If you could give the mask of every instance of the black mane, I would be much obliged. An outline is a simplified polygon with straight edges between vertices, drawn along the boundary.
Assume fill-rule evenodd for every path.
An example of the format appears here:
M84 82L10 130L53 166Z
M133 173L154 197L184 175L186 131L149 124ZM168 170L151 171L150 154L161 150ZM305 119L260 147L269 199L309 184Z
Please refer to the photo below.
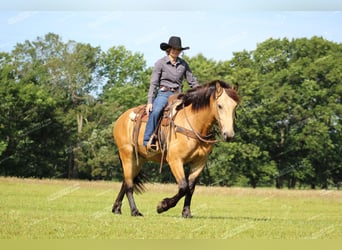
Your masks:
M192 104L192 111L196 111L209 107L210 103L210 99L212 95L215 95L216 91L216 84L219 83L221 87L225 89L227 91L228 89L233 91L236 93L228 83L225 82L220 80L215 80L213 81L205 84L193 89L188 90L185 94L181 94L179 98L179 99L183 99L183 105L186 106ZM239 98L238 98L237 94L232 98L238 102Z

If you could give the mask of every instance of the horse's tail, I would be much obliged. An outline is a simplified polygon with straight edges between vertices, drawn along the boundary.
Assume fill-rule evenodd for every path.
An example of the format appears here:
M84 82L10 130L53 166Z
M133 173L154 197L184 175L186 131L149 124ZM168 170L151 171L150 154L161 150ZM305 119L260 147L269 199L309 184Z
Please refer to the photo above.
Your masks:
M146 191L146 187L145 187L144 183L148 182L148 177L141 171L140 171L137 176L133 179L134 186L133 187L134 192L138 194L141 194ZM118 157L120 162L121 167L123 166L121 158L119 154L118 153Z
M141 170L136 177L135 177L133 181L134 185L133 189L135 193L140 194L146 191L146 186L145 188L144 183L148 182L148 178L147 178L146 174L144 174Z

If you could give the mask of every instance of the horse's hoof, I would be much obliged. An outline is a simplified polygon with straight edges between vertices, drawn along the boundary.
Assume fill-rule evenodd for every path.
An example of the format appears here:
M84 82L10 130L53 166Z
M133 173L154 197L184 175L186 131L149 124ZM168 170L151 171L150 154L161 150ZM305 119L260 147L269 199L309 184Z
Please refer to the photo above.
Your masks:
M131 214L131 216L143 216L142 212L141 214L137 209L136 211L132 211Z
M168 210L168 205L166 199L165 199L159 203L157 207L157 212L160 213L161 213Z
M165 211L163 208L161 204L160 203L157 207L157 213L161 213Z
M121 204L115 204L112 209L112 213L117 214L121 214Z
M183 218L192 218L191 211L190 213L190 208L183 208L182 215Z
M113 208L112 213L115 214L120 214L121 216L121 213L122 215L121 210L114 210Z

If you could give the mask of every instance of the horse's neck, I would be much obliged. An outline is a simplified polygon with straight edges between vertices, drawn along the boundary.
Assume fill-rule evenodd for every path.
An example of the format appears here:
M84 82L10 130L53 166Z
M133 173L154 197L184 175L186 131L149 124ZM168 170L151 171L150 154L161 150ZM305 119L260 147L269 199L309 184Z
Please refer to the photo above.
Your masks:
M190 129L193 129L200 133L204 135L208 134L214 123L214 115L209 108L206 108L195 112L191 110L191 105L190 105L183 110L183 114L185 118L185 124L187 127L188 125Z

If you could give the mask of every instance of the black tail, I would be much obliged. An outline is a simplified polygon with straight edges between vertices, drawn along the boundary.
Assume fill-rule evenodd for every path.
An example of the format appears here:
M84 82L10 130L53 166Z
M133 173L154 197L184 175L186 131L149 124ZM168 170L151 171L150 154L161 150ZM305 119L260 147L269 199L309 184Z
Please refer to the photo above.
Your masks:
M146 186L145 188L144 183L148 182L148 179L146 175L141 171L140 171L138 175L135 177L133 181L134 185L134 189L133 189L135 193L140 194L141 194L146 191Z
M138 194L141 194L146 191L146 186L145 188L144 183L148 182L148 178L141 170L135 178L134 178L133 182L134 184L133 191ZM121 168L122 166L122 161L120 156L118 153L118 159L119 157Z

